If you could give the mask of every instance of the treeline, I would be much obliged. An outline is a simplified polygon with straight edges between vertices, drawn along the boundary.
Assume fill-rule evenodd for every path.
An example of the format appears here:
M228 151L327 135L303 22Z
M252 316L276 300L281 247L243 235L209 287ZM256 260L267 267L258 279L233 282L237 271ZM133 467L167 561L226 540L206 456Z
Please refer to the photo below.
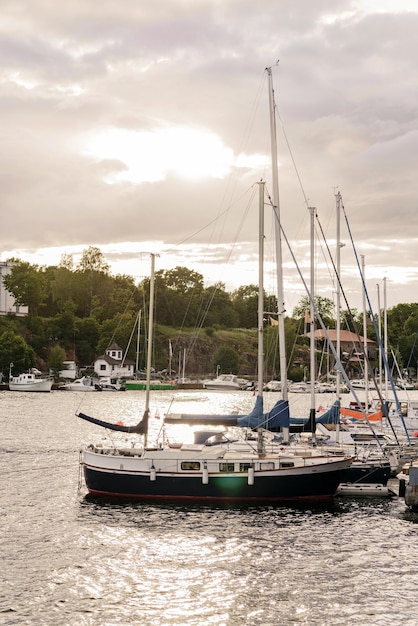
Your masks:
M139 321L141 347L145 347L149 296L149 278L136 285L133 277L122 275L112 276L100 250L90 246L83 253L79 264L75 266L71 255L64 255L59 265L43 267L14 259L10 274L4 277L4 286L13 296L18 306L28 306L29 316L21 317L10 315L0 318L0 368L5 373L13 361L15 373L36 365L41 369L62 358L76 361L81 366L87 366L115 340L124 350L130 346L127 356L135 360L136 346L136 325ZM201 353L194 366L209 373L218 366L244 374L253 375L256 364L256 341L248 343L248 336L256 337L256 332L244 333L257 327L258 286L243 286L232 292L226 292L223 282L205 288L203 275L184 267L177 267L171 270L159 270L155 276L155 346L154 367L161 370L167 367L168 344L177 356L187 350L190 368L193 362L192 353L196 350ZM416 342L418 327L418 304L400 304L388 311L388 333L390 349L400 367L416 366L418 360ZM285 320L287 348L291 367L301 370L309 361L304 325L305 310L310 305L306 297ZM276 298L265 295L264 303L267 346L266 355L271 375L275 374L277 356ZM335 327L335 311L333 303L326 298L316 297L316 304L325 323L330 327ZM362 327L361 315L355 310L353 321L344 310L342 314L342 327L352 329L353 324ZM241 328L241 333L231 334L225 347L225 331ZM245 336L246 359L239 358L244 349L239 338ZM374 326L370 325L367 337L375 339ZM226 362L218 363L222 346ZM189 373L201 373L190 369Z

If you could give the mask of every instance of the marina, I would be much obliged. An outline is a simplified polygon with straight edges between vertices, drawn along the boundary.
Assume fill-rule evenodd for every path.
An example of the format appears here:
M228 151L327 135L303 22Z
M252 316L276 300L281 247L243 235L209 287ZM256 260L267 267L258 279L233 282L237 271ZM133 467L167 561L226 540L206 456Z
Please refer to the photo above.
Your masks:
M203 624L299 624L318 626L330 623L345 626L399 623L414 626L417 612L415 562L418 555L418 514L410 511L401 497L337 497L327 505L279 506L180 505L100 502L88 496L79 471L79 448L99 435L97 427L74 416L79 409L116 421L130 415L132 423L136 423L146 393L139 391L116 394L83 394L54 391L48 394L0 392L2 437L1 472L8 485L0 494L5 539L0 547L5 580L0 608L0 623L9 626L19 623L50 626L113 624L170 624L196 626ZM210 402L214 411L243 412L253 405L253 392L155 391L151 404L150 435L156 438L167 411L198 412ZM290 397L291 406L297 402L299 415L309 408L309 399L300 393ZM108 433L98 429L103 438L124 444L128 439L125 433ZM363 592L367 580L375 581L372 594ZM274 404L278 393L270 393L265 401ZM397 492L397 479L390 479L390 486ZM184 441L193 428L181 432Z

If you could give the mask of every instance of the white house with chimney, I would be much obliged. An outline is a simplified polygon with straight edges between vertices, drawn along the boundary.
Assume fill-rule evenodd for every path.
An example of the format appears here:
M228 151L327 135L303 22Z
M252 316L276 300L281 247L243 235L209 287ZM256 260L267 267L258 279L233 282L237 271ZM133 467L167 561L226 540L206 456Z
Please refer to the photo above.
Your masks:
M105 354L97 357L94 363L94 371L97 376L100 377L132 378L135 374L135 362L130 359L123 359L123 351L114 341L106 350Z

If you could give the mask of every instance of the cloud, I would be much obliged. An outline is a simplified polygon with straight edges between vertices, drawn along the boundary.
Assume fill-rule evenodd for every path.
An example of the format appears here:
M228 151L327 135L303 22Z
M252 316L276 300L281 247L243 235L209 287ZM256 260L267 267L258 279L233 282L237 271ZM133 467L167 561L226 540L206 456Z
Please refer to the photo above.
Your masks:
M0 258L17 249L28 255L40 249L115 245L136 242L132 249L132 268L141 242L157 241L173 251L183 242L194 243L186 259L190 265L202 267L199 258L205 245L219 253L219 268L211 259L207 271L210 278L226 276L224 246L235 247L240 240L247 246L245 258L254 259L256 218L246 205L256 182L264 177L270 187L268 107L264 67L280 62L274 71L275 93L280 118L279 133L280 193L283 224L291 242L307 242L300 254L306 260L308 236L307 204L316 206L332 238L335 189L341 190L359 250L369 242L367 266L403 272L395 296L408 302L416 287L415 235L417 224L415 156L418 147L415 67L418 14L413 3L386 0L382 3L322 0L314 3L307 0L262 0L256 4L247 0L169 0L145 4L130 0L104 0L99 6L76 0L58 6L45 1L5 0L0 29L0 112L2 119L0 166ZM246 281L248 274L231 269L231 279ZM229 263L244 267L243 256L230 255ZM319 287L329 293L326 276ZM178 247L178 262L184 260L184 252Z

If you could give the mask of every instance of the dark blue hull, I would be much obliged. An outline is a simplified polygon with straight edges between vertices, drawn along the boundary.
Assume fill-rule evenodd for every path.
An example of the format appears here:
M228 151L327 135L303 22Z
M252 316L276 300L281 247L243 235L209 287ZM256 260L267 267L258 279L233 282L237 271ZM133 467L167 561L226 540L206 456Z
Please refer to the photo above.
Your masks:
M211 476L207 484L202 483L202 476L157 475L155 480L151 480L149 475L142 475L104 471L84 465L85 480L89 493L100 497L146 500L178 500L240 502L281 502L323 500L330 499L335 495L337 488L345 474L346 468L330 471L278 476L255 476L253 484L249 484L247 475Z

